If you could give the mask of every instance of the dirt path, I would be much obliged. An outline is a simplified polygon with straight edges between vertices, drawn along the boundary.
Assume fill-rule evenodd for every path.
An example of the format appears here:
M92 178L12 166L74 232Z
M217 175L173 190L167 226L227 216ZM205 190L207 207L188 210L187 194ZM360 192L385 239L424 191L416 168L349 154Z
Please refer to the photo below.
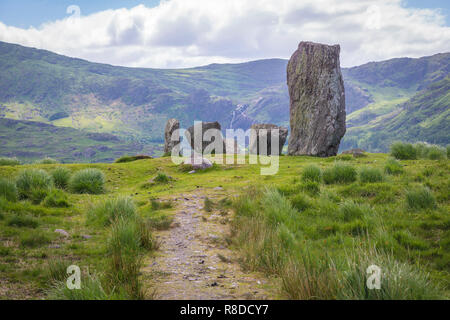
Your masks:
M172 198L176 204L176 212L172 228L166 231L157 232L157 237L161 244L156 256L147 260L143 272L144 278L148 279L150 287L156 289L156 299L172 300L173 299L273 299L275 296L270 282L259 274L244 272L238 263L236 254L228 248L225 238L229 233L229 226L228 221L230 213L226 214L218 211L206 212L203 208L205 193L198 191L194 193L178 195ZM208 197L213 200L222 199L226 194L222 191L214 190L214 194L208 193Z

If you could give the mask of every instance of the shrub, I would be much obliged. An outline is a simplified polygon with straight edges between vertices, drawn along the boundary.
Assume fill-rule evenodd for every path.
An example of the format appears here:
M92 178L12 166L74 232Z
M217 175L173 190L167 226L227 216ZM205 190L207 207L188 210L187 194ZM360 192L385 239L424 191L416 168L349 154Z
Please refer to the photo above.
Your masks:
M35 228L39 225L38 221L34 218L30 216L24 215L14 215L7 220L7 225L9 226L20 227L24 227Z
M30 248L38 247L51 242L51 240L49 236L39 231L33 231L28 233L24 233L20 235L20 245L23 247L32 247Z
M20 172L16 181L19 197L25 199L29 198L34 202L39 202L45 197L47 192L53 187L53 182L51 176L47 172L43 170L33 169L26 169Z
M61 189L65 189L68 187L69 179L70 181L71 172L70 170L64 167L58 167L51 172L51 176L53 177L54 184L57 188Z
M425 187L421 187L413 190L408 191L406 195L406 200L407 206L411 209L431 209L436 207L436 202L435 198L429 188Z
M131 162L144 159L152 159L152 157L147 155L137 155L135 156L123 156L114 161L116 162L114 163L124 163Z
M447 152L447 158L450 159L450 146L449 144L446 148Z
M105 191L104 186L105 182L105 178L103 172L97 169L84 169L73 174L69 181L69 190L74 193L85 194L83 193L92 194L100 194Z
M0 158L0 166L5 166L7 165L12 166L19 165L22 163L16 158L7 158L4 157Z
M394 158L402 160L412 160L417 159L417 151L413 145L409 143L397 142L396 142L391 145L391 154Z
M18 198L18 191L15 183L12 182L5 179L0 179L0 197L12 202L16 202Z
M360 171L359 175L360 177L360 181L364 183L369 183L380 182L384 180L383 174L382 174L381 170L380 170L376 168L362 168Z
M45 158L40 160L38 160L34 163L39 164L57 164L58 162L58 161L52 158L48 157Z
M125 219L135 219L137 216L136 207L132 199L128 197L116 197L118 198L108 199L100 202L90 209L87 214L87 219L88 223L94 223L106 226L110 224L115 220L120 218Z
M340 183L348 183L356 181L357 175L356 169L352 166L340 163L336 163L333 167L326 169L323 174L323 179L326 184Z
M437 160L446 159L447 157L446 153L446 149L438 146L433 145L429 147L427 154L427 158L431 160Z
M385 166L385 171L387 174L394 175L398 175L403 173L403 168L401 164L394 158L389 158L386 163Z
M44 198L43 202L44 206L49 207L61 208L65 208L70 207L67 196L65 193L60 190L54 189Z
M320 168L318 166L312 165L308 165L310 166L305 167L303 172L302 175L302 180L305 181L320 182L322 177L322 173Z

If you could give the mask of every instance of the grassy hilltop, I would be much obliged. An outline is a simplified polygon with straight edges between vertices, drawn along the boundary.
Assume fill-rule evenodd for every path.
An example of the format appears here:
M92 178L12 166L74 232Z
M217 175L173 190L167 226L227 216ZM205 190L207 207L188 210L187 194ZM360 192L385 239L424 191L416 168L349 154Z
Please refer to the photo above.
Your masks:
M171 196L181 194L185 196L200 189L207 194L222 186L226 195L221 201L205 199L204 208L198 214L207 218L215 209L230 216L231 233L222 235L244 268L260 272L273 279L280 298L305 299L382 299L409 298L413 299L448 298L450 285L450 198L449 163L447 159L435 160L391 160L387 154L370 154L360 158L344 155L324 159L309 157L280 157L280 171L274 176L261 176L259 165L216 165L204 172L189 174L188 169L174 165L169 157L110 164L45 164L0 166L0 238L0 298L50 298L91 299L152 298L149 279L139 273L144 260L158 253L157 237L162 230L170 230L176 202L166 201ZM65 267L71 264L78 264L86 275L87 266L91 275L83 278L83 289L74 293L64 289ZM378 265L385 273L382 279L383 290L376 292L365 289L366 269L371 264ZM79 173L86 169L97 169L102 172L94 171ZM57 233L54 229L62 229L69 234Z

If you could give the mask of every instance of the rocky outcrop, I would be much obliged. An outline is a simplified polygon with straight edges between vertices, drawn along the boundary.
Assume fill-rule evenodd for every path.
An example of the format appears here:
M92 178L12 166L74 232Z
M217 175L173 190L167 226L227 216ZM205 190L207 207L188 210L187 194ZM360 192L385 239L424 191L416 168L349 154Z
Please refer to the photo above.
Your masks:
M347 150L342 152L342 154L346 154L353 155L353 157L358 158L358 157L362 157L366 156L365 153L366 151L363 150L359 148L352 148L354 149Z
M288 129L284 127L279 127L273 124L256 124L251 126L251 131L249 145L249 149L250 153L255 154L261 154L260 144L265 142L259 142L265 140L267 144L267 154L263 155L277 155L281 154L284 145L288 134ZM278 136L278 145L272 146L271 140L273 135L274 137Z
M179 133L174 136L172 140L172 136L176 130L180 128L179 120L175 119L169 119L166 124L164 135L165 139L164 152L166 155L171 154L173 147L179 143L180 141Z
M331 46L309 42L300 42L298 48L294 53L289 61L287 69L287 81L290 98L290 122L291 130L288 151L288 155L308 155L325 157L337 155L340 142L346 131L345 120L346 115L345 108L345 99L344 86L339 61L340 45Z
M195 123L195 125L190 127L186 130L185 135L189 142L192 149L199 154L203 154L206 148L214 142L222 145L222 153L225 153L225 146L223 137L221 131L221 127L220 123L216 121L217 122L199 122ZM210 137L205 136L205 132L211 129L215 129L208 132L214 134ZM196 147L195 141L200 141ZM208 147L207 151L211 151ZM215 140L218 139L218 141Z

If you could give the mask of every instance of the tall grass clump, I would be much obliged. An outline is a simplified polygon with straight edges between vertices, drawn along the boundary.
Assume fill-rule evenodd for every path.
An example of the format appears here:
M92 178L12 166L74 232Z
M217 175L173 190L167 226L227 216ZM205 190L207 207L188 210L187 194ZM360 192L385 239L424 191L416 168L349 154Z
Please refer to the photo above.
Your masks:
M107 245L109 260L109 265L110 269L107 275L111 285L120 284L133 299L143 299L144 295L141 284L139 280L139 274L142 263L141 229L136 220L132 220L120 218L113 222L109 239Z
M445 148L440 146L431 144L424 142L419 142L415 144L414 145L415 150L416 148L418 158L424 159L437 160L446 159L447 157L447 152Z
M70 207L70 203L68 202L68 198L66 194L60 190L54 189L47 194L43 201L43 205L47 207L61 208L65 208Z
M326 169L323 173L323 179L326 184L333 184L337 183L339 184L350 183L356 181L357 177L357 171L353 166L344 164L338 162L332 167Z
M16 182L17 187L20 198L25 199L31 199L35 203L39 203L44 199L48 192L53 186L53 182L52 178L46 171L38 169L25 169L19 173Z
M87 213L87 222L104 226L110 225L113 221L120 218L125 219L136 219L137 217L136 207L133 201L130 197L118 197L110 199L104 200L98 203L90 208Z
M71 171L68 169L64 167L59 167L50 172L53 179L55 187L59 188L60 189L67 189L71 175Z
M79 171L72 175L69 181L69 190L74 193L83 194L102 194L105 190L104 186L105 182L105 177L102 171L98 169L85 169Z
M398 175L403 173L404 171L402 165L394 158L389 158L386 162L384 167L385 173L392 175Z
M33 216L24 215L20 215L16 214L11 217L7 220L7 225L9 226L20 227L37 228L39 224L38 220L32 217Z
M302 174L302 180L305 182L320 182L322 178L322 172L320 168L318 166L314 165L310 165L306 167L305 167Z
M417 159L417 151L413 144L400 142L396 142L391 145L390 150L391 148L391 155L395 158L401 160L412 160Z
M16 202L18 198L18 191L15 183L12 182L8 180L1 178L0 181L0 197L12 202Z
M383 174L380 169L367 167L365 167L360 170L359 174L360 180L363 183L367 183L382 182L384 179Z
M159 172L155 178L153 180L154 182L161 183L168 183L170 181L170 177L166 174L162 172Z
M107 292L103 287L100 278L97 276L88 274L86 275L82 275L81 280L81 288L72 290L68 288L65 281L56 281L47 292L47 298L51 300L125 300L129 298L124 292L117 292L113 290L112 292Z
M417 210L418 209L432 209L436 207L436 200L430 189L426 187L422 187L410 190L406 194L406 202L409 209Z
M46 157L46 158L38 160L34 163L39 164L57 164L58 162L58 161L52 158L48 157Z
M434 285L430 279L428 274L418 267L397 261L392 254L374 248L357 248L351 253L347 253L345 264L343 266L344 271L339 275L340 281L340 286L337 292L337 299L362 300L428 300L439 299L443 296L441 289ZM367 273L367 268L373 265L379 267L381 272L380 283L380 289L368 289L367 282L371 275Z
M14 166L19 165L22 163L16 158L12 158L0 157L0 166L7 166L5 165Z

